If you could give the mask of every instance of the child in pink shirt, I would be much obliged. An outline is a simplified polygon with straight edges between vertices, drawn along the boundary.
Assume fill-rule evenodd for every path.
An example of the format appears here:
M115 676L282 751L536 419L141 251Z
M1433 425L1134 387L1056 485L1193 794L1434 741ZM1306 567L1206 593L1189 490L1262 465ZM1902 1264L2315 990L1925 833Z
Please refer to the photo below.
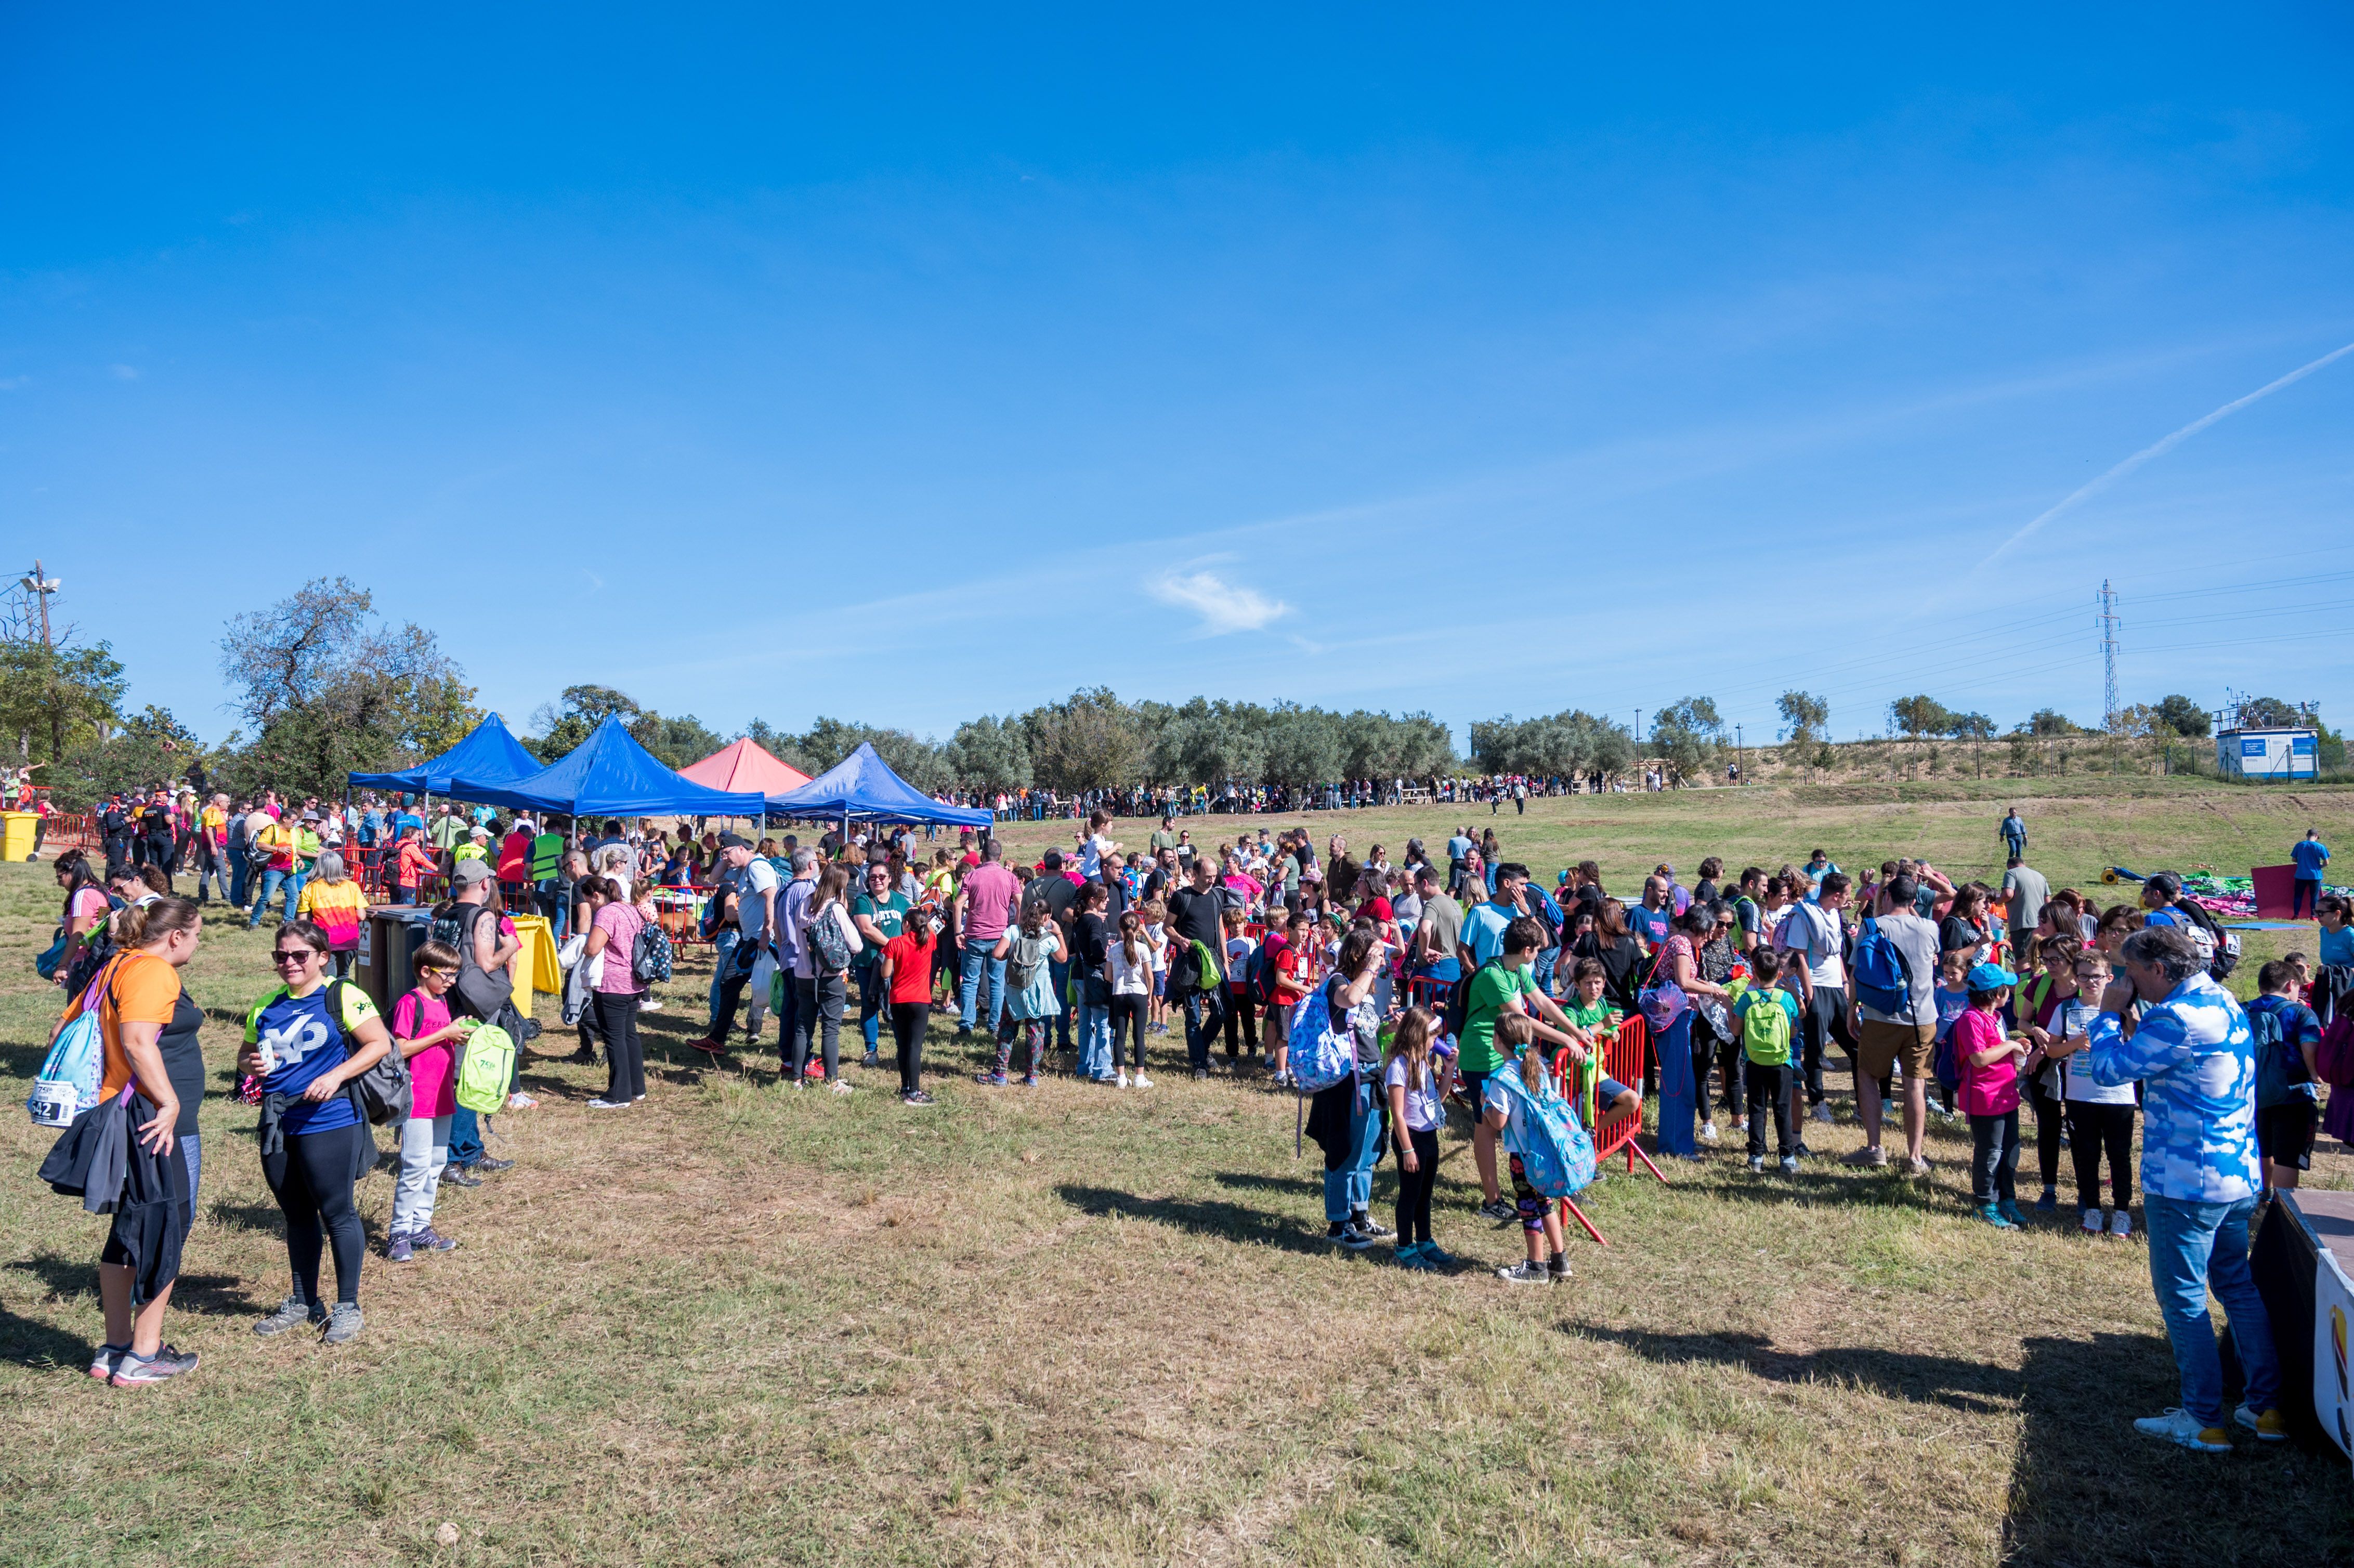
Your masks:
M391 1022L395 1044L403 1054L410 1073L413 1108L403 1128L387 1256L391 1262L409 1262L417 1250L447 1251L458 1245L432 1229L431 1219L439 1183L446 1165L455 1100L458 1051L477 1022L472 1019L452 1019L446 999L460 971L461 955L447 944L429 940L419 948L413 960L419 985L396 1003Z
M1969 1005L1952 1023L1954 1055L1959 1076L1958 1104L1971 1125L1973 1139L1973 1200L1983 1221L1999 1228L2015 1228L2021 1221L2015 1202L2015 1178L2019 1151L2019 1065L2027 1054L2025 1044L2008 1038L1999 1011L2017 981L2016 974L1990 961L1976 964L1967 975Z

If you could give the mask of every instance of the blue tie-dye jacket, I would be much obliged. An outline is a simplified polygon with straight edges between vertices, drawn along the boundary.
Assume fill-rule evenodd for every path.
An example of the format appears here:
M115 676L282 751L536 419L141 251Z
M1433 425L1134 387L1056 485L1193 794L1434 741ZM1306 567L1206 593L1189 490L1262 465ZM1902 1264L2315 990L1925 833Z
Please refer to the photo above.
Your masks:
M2115 1013L2094 1014L2084 1060L2095 1082L2113 1086L2143 1080L2145 1118L2142 1182L2145 1192L2182 1201L2211 1202L2234 1202L2258 1193L2260 1178L2254 1127L2255 1067L2250 1027L2239 1002L2217 982L2201 973L2180 983L2163 1001L2146 1009L2130 1041L2125 1038Z

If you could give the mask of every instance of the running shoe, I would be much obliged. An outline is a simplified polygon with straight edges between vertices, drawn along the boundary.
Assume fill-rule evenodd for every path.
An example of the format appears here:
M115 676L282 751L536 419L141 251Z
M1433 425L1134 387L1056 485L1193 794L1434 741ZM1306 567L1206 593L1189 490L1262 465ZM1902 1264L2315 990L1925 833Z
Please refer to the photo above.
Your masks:
M928 1107L936 1103L933 1097L921 1090L904 1092L901 1097L904 1104L912 1107Z
M119 1361L129 1352L128 1345L102 1344L97 1350L89 1369L89 1376L102 1382L110 1379Z
M253 1324L253 1332L260 1337L276 1337L306 1321L314 1324L323 1323L327 1315L324 1308L307 1302L298 1296L290 1295L271 1313Z
M601 1109L627 1108L632 1102L626 1100L614 1100L599 1096L589 1100L587 1104L588 1108Z
M1329 1224L1326 1239L1350 1250L1360 1251L1369 1248L1373 1244L1373 1238L1346 1222L1335 1222Z
M2173 1406L2158 1416L2137 1419L2134 1424L2136 1430L2146 1436L2161 1438L2195 1452L2211 1454L2229 1452L2231 1446L2228 1431L2220 1426L2209 1427L2186 1410Z
M2233 1418L2236 1424L2254 1434L2260 1442L2274 1444L2285 1441L2288 1433L2278 1409L2268 1409L2259 1414L2250 1405L2243 1403L2236 1408Z
M990 1086L1007 1086L1010 1081L1008 1075L1002 1073L982 1072L974 1075L975 1083Z
M444 1252L455 1249L459 1244L453 1239L442 1236L429 1225L419 1231L412 1233L408 1238L413 1246L435 1252Z
M1519 1217L1517 1204L1500 1198L1482 1204L1477 1212L1478 1216L1494 1222L1512 1221Z
M126 1350L118 1361L109 1381L116 1388L149 1386L194 1371L199 1362L196 1352L180 1352L173 1346L163 1344L154 1357L142 1358Z
M1140 1089L1146 1089L1152 1086L1150 1080L1140 1072L1135 1076L1133 1080L1133 1087Z
M390 1237L384 1253L387 1261L394 1263L407 1263L413 1260L413 1245L411 1237L405 1233Z
M361 1309L356 1303L339 1302L333 1308L322 1334L322 1342L331 1345L344 1344L357 1337L364 1325Z

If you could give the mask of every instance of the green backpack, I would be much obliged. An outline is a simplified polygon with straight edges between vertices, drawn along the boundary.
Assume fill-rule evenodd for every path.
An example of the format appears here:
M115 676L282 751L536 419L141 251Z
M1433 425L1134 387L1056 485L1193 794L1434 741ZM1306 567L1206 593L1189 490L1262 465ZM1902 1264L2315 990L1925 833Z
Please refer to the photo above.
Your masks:
M484 1024L472 1031L463 1042L457 1072L455 1097L458 1105L481 1114L494 1114L504 1107L515 1062L516 1047L508 1032L495 1025Z
M1742 1041L1744 1054L1750 1062L1762 1065L1777 1066L1787 1065L1790 1059L1790 1020L1776 991L1753 989L1746 993L1750 1000L1743 1014Z

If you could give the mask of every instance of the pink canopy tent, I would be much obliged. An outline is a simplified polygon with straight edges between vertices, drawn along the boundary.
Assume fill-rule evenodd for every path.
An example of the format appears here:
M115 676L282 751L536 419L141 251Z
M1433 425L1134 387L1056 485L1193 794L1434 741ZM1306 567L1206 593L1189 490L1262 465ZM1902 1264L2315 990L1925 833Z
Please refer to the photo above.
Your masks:
M811 782L809 776L785 764L748 737L737 740L716 753L678 770L683 778L713 789L772 795L797 789Z

